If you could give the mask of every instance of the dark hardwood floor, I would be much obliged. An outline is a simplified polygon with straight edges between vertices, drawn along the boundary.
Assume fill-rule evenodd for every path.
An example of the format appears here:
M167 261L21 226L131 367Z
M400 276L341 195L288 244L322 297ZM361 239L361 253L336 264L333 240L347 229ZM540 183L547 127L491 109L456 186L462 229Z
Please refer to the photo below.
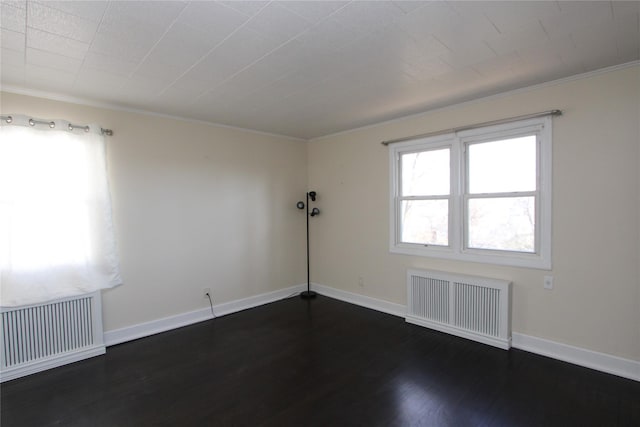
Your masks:
M420 426L640 426L640 383L517 350L508 352L404 323L403 319L323 297L310 301L292 298L184 328L108 348L107 355L4 383L1 388L1 426L147 426L152 425L193 426Z

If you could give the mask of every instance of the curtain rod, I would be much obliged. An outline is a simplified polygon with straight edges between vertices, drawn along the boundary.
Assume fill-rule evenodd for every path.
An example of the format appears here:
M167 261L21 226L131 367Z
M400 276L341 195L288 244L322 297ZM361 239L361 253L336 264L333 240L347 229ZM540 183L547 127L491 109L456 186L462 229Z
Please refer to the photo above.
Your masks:
M382 141L381 144L385 146L392 144L415 139L435 136L444 134L460 132L460 131L483 127L508 123L521 120L547 116L557 116L562 115L562 111L557 109L547 111L518 116L509 118L490 121L464 126L422 134L404 137L390 140Z
M51 128L55 128L55 121L48 121L29 118L29 126L34 126L37 124L43 124L47 125ZM74 129L84 129L87 133L91 128L87 125L78 125L70 123L68 125L68 130L71 131ZM0 116L0 120L4 121L7 123L12 123L14 118L10 115L4 116ZM112 136L114 132L110 129L100 128L102 134L106 136Z

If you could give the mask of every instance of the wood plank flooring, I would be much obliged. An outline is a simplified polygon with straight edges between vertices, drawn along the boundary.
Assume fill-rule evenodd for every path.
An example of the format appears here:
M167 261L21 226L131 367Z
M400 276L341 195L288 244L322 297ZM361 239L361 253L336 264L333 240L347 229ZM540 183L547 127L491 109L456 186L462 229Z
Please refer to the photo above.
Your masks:
M310 301L292 298L180 329L108 348L107 355L4 383L1 387L1 427L65 426L439 426L640 426L640 383L517 350L505 351L408 324L395 317L321 296Z

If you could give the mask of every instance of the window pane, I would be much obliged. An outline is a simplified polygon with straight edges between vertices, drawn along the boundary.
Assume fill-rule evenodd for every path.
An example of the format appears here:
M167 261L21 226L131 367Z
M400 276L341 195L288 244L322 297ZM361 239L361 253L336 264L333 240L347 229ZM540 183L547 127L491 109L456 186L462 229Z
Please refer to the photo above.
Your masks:
M486 193L527 191L536 191L536 135L528 136L496 141L468 145L468 153L469 193L473 194Z
M402 201L401 212L402 221L401 226L401 241L405 243L412 243L448 246L448 227L449 223L448 212L449 201L445 200L420 200Z
M535 253L535 197L509 197L507 198L485 198L468 200L468 248L502 250Z
M401 158L402 178L402 196L423 196L448 195L450 190L450 165L449 154L450 150L447 148L434 150L402 154Z

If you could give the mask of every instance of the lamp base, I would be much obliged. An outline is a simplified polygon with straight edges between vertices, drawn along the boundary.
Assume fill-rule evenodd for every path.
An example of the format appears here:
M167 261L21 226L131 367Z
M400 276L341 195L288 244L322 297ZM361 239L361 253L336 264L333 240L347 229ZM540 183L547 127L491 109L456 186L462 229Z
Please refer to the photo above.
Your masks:
M318 294L314 291L304 291L300 293L300 295L302 299L311 299L316 297L317 295Z

